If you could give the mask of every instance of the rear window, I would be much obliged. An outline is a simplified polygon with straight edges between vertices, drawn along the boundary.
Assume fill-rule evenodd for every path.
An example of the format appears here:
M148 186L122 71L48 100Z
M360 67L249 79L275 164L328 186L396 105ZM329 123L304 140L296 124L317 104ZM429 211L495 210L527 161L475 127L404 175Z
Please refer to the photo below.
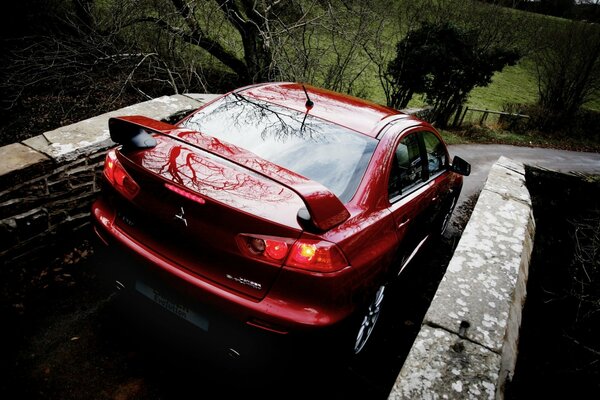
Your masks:
M182 123L183 127L199 131L250 151L260 157L324 185L345 203L351 199L357 188L377 144L377 140L351 130L304 113L234 93L229 95L198 112Z

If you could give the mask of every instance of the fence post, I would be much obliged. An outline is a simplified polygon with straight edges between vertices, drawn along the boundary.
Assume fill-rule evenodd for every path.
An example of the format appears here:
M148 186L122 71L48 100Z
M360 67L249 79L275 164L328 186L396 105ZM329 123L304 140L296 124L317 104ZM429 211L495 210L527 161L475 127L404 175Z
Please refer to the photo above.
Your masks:
M459 106L455 114L455 117L452 126L456 128L459 121L461 114L462 114L463 106Z
M463 126L462 125L464 121L464 119L468 110L469 110L468 106L465 106L464 112L463 112L459 122L459 126Z
M487 118L488 114L488 110L486 109L485 113L484 111L483 113L479 123L479 125L483 125L484 122Z

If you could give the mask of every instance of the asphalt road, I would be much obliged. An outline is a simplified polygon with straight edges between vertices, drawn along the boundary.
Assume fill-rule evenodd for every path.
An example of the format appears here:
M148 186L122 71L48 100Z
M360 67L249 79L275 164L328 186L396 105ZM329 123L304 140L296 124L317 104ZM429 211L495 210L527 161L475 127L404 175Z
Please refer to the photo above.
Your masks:
M590 153L541 148L525 147L506 145L464 144L448 146L451 157L455 155L467 160L472 166L471 176L465 178L462 192L458 202L459 205L468 197L480 191L484 184L491 167L501 156L529 165L542 167L562 172L570 172L575 171L585 173L600 174L600 153Z

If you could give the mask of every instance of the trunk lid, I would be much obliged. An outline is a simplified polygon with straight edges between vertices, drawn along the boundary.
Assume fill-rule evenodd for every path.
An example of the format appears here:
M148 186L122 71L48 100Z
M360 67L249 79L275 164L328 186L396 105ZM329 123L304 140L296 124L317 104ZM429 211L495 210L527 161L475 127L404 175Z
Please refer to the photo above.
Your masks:
M248 257L240 245L239 234L251 234L289 238L293 240L299 237L302 230L296 218L299 209L305 206L302 198L283 183L299 181L301 177L266 161L254 158L242 150L196 132L174 131L170 135L155 135L156 146L149 149L121 150L117 155L123 166L140 188L138 195L130 201L120 200L117 222L121 229L145 245L192 273L221 286L258 300L264 296L276 278L283 262L275 263ZM278 174L279 182L256 172L262 169ZM200 149L195 141L200 141L210 152ZM244 168L240 163L253 163L253 169Z

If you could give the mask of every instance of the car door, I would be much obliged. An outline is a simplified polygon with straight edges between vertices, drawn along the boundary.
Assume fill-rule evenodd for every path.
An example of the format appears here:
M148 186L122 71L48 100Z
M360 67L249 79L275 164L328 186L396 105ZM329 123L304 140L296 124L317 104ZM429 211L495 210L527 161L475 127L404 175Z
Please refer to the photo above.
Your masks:
M436 200L436 189L434 185L434 181L429 179L426 153L421 130L403 134L395 146L388 184L388 196L390 204L389 208L394 220L397 238L399 243L400 264L398 274L408 262L412 256L425 240L429 234L428 226L432 217L432 201Z
M425 130L420 133L423 142L423 146L427 163L427 181L431 186L431 203L426 213L425 223L429 226L428 230L432 233L438 229L444 214L447 212L456 196L453 189L451 174L449 170L449 157L446 146L438 135L432 131Z

